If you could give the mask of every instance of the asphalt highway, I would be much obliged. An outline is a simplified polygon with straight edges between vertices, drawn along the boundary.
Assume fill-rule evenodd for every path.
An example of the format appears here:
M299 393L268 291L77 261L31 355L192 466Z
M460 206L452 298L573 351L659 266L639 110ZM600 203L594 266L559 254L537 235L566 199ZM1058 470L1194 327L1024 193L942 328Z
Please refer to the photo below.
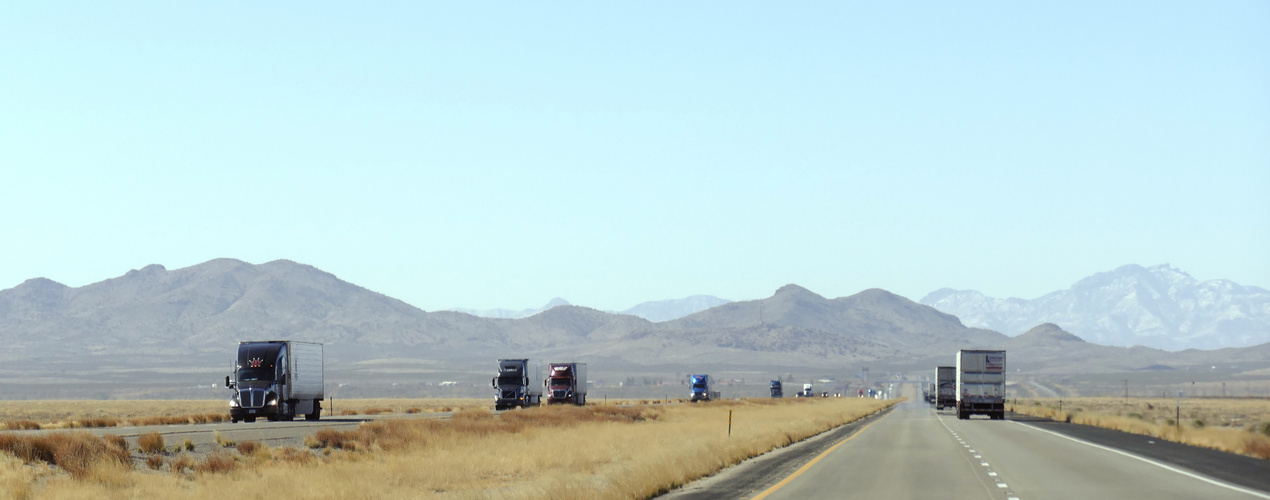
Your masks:
M1083 426L1010 420L994 421L980 417L959 421L952 412L938 412L918 398L911 398L882 417L828 443L816 444L814 453L781 450L789 457L783 467L763 463L760 457L668 494L666 498L702 500L746 498L758 500L867 498L871 499L942 498L1007 500L1064 499L1270 499L1270 462L1178 445L1156 447L1145 437L1107 431L1081 434Z

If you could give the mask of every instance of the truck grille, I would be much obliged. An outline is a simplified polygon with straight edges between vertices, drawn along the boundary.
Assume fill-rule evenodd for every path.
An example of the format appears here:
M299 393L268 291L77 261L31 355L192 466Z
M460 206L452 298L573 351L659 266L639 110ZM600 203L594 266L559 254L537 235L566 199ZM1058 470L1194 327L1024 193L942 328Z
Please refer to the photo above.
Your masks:
M516 392L514 391L502 391L502 398L505 399L516 399Z
M265 400L265 391L262 389L245 389L240 391L240 405L244 408L260 408L264 406Z
M552 397L555 399L562 399L566 398L567 390L553 390L552 393Z

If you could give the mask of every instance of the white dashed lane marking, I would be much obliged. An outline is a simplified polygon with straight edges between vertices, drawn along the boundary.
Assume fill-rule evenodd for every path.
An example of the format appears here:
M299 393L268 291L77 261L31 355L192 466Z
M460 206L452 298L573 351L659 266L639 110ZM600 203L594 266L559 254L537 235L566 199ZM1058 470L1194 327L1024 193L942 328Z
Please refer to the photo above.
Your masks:
M973 458L981 460L979 465L989 468L985 470L987 475L994 482L999 489L1003 490L1006 500L1019 500L1021 499L1008 489L1008 484L1003 481L995 470L992 469L989 462L983 460L982 456L946 424L943 419L936 416L940 422L956 441L964 447Z

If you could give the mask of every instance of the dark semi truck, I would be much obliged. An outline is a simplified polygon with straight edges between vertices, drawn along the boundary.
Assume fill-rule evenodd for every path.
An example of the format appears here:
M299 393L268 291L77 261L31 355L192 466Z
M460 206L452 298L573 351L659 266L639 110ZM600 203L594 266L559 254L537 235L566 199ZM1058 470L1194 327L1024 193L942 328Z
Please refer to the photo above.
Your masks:
M319 420L321 411L321 403L324 399L323 345L319 343L284 341L244 341L240 343L232 375L226 377L226 387L235 390L229 401L231 422L252 422L261 417L271 420L291 420L302 414L306 420Z

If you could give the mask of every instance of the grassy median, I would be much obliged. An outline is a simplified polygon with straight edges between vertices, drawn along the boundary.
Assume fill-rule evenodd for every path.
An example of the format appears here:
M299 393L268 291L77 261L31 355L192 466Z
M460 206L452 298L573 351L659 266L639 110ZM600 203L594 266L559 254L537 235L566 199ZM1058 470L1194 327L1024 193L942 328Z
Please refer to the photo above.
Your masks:
M310 498L647 498L751 457L879 411L894 402L848 398L725 401L691 405L548 407L508 412L496 417L484 409L460 411L452 420L391 420L368 423L353 431L324 431L312 437L306 449L251 446L247 452L221 451L196 462L184 454L151 466L125 468L104 458L99 465L73 476L44 461L24 465L21 459L0 452L0 488L15 498L257 498L283 496ZM728 411L732 412L732 435L728 435Z

